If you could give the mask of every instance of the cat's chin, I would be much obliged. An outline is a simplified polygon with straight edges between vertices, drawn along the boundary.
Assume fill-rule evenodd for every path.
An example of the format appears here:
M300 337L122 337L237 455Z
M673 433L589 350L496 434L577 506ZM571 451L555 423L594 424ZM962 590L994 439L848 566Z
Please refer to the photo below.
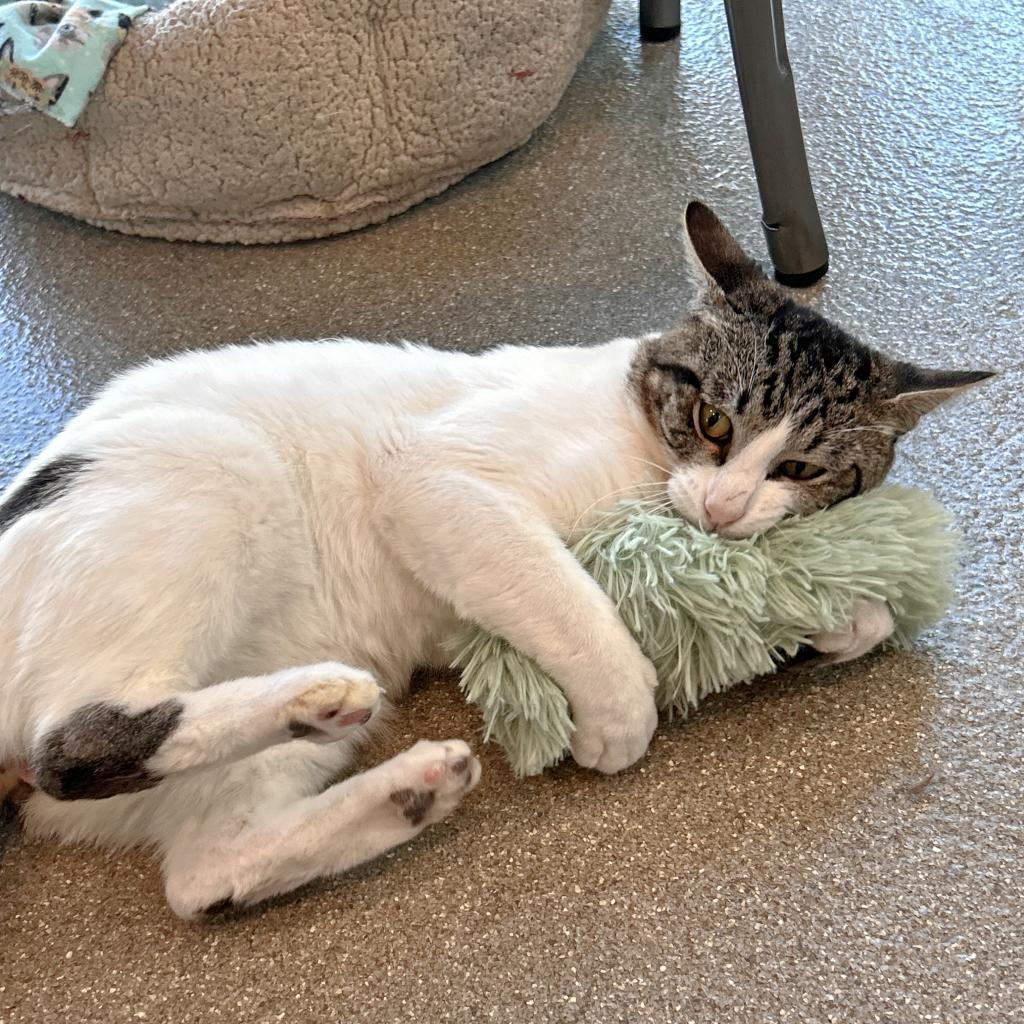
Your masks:
M781 520L777 518L752 521L748 524L742 521L724 526L715 532L724 539L735 540L751 538L765 532L778 524Z
M738 540L750 538L763 533L777 525L786 516L746 516L736 522L725 525L715 530L705 516L699 516L677 508L677 513L684 520L709 534L715 534L726 540Z

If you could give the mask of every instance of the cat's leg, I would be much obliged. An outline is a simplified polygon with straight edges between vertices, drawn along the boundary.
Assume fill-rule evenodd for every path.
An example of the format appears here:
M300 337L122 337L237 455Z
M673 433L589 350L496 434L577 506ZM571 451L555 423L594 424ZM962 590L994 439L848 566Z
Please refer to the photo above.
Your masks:
M895 628L893 616L886 602L875 600L863 600L854 604L849 622L839 629L819 634L811 638L811 646L826 656L821 662L827 664L835 664L855 659L870 651L891 636Z
M459 616L502 636L541 665L561 687L570 701L575 725L571 751L578 764L611 773L626 768L645 753L657 723L654 668L631 636L610 599L576 560L540 513L517 495L463 473L451 471L425 475L406 463L389 478L384 510L389 538L400 558L425 585L451 605Z
M368 674L341 664L314 665L223 682L222 665L268 662L275 669L317 659L320 650L314 563L300 500L287 467L259 432L228 417L156 408L78 430L76 447L83 465L64 491L14 524L3 537L0 609L17 627L11 641L14 651L4 670L18 677L10 686L19 695L12 756L30 765L39 788L60 799L97 798L149 788L169 775L235 759L301 734L331 741L375 711L380 692ZM313 642L293 641L289 624L302 622Z
M381 691L371 675L336 661L284 670L259 677L235 679L198 690L171 691L164 699L123 703L107 701L86 703L43 731L30 760L31 780L40 790L60 800L95 799L152 788L169 775L238 760L272 745L302 737L317 742L333 742L370 720L380 707Z
M307 771L300 753L287 765L278 760L273 775L254 772L255 783L229 790L232 803L211 810L189 823L168 847L164 864L167 900L175 913L186 918L252 904L294 889L315 878L339 874L386 852L448 816L480 779L480 764L463 741L421 742L384 763L334 785L314 796L300 796Z

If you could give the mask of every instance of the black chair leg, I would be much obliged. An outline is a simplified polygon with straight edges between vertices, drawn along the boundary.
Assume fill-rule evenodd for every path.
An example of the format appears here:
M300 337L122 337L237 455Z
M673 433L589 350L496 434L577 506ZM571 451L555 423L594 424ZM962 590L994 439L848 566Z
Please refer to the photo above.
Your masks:
M639 11L640 33L643 41L662 42L679 36L681 23L680 8L680 0L639 0Z
M828 250L810 178L792 74L785 41L782 0L724 0L741 100L763 211L762 224L778 281L794 287L806 287L823 276L828 268Z

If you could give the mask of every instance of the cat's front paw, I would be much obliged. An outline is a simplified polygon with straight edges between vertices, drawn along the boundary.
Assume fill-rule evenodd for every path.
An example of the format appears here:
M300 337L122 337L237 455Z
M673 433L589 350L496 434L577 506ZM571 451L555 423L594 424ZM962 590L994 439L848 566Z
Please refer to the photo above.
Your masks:
M811 638L811 646L828 657L822 660L827 664L840 663L854 659L868 652L888 638L894 632L895 624L891 611L885 601L865 600L854 605L850 620L843 628L819 634Z
M643 756L649 745L657 725L657 710L654 698L656 679L653 666L648 662L637 678L628 680L609 680L601 686L596 684L591 699L573 702L574 731L571 748L574 760L583 767L592 768L607 774L617 773L632 765Z

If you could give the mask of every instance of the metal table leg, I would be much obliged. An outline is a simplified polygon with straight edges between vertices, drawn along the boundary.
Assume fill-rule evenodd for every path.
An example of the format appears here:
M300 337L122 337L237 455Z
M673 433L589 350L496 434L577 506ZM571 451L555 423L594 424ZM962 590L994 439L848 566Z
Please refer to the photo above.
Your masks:
M639 7L640 35L644 41L660 42L669 40L679 35L681 22L680 9L680 0L640 0Z
M785 41L782 0L725 0L736 72L763 213L762 224L778 281L789 286L804 287L823 277L828 268L828 250L810 178L792 74Z
M787 53L781 0L724 0L742 106L762 205L762 225L777 279L784 284L802 288L819 279L828 270L828 250L810 179L791 67ZM646 41L665 41L680 34L680 0L639 0L641 37Z

